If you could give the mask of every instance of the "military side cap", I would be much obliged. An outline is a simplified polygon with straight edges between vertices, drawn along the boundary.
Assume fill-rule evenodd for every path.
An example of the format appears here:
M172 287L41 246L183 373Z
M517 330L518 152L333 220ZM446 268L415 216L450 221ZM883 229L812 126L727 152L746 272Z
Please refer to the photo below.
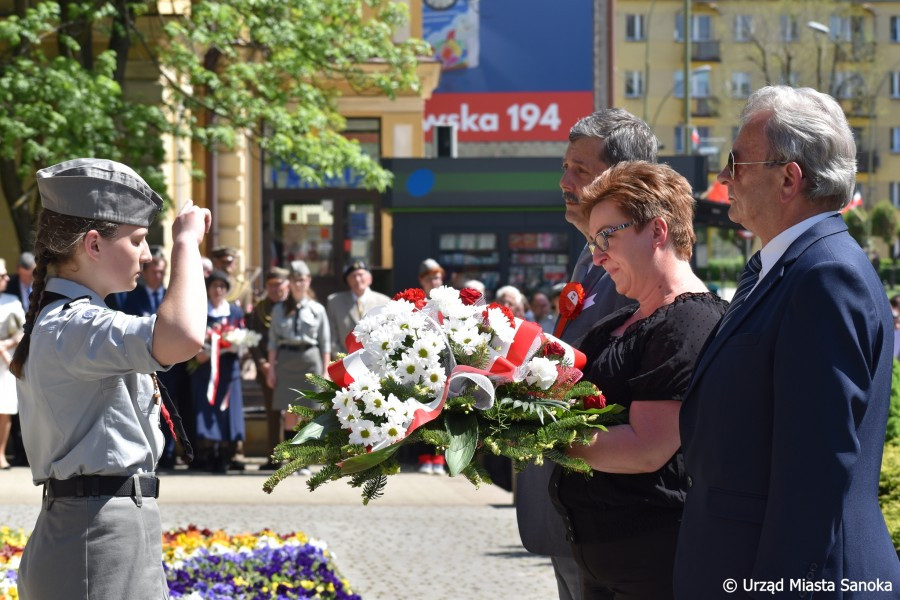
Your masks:
M290 272L291 276L300 277L307 277L311 276L310 270L306 262L302 260L295 260L290 262Z
M287 269L275 266L270 268L265 274L264 279L266 281L277 279L287 279L289 275L289 271Z
M365 261L357 259L352 261L345 266L342 273L343 278L345 278L353 272L357 270L362 270L371 271Z
M218 246L213 248L210 254L212 258L220 258L231 257L236 258L238 253L237 249L233 247L227 246Z
M136 172L126 165L111 160L92 158L81 158L67 161L39 170L36 175L43 208L65 215L145 227L150 225L163 206L163 200Z

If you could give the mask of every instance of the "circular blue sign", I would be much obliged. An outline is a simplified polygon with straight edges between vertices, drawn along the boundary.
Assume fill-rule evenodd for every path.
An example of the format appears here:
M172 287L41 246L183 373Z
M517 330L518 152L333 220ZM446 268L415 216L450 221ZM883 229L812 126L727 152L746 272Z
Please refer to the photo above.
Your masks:
M411 173L408 177L406 183L406 187L408 194L414 197L422 197L430 193L434 186L435 182L435 175L432 170L425 168L421 168Z

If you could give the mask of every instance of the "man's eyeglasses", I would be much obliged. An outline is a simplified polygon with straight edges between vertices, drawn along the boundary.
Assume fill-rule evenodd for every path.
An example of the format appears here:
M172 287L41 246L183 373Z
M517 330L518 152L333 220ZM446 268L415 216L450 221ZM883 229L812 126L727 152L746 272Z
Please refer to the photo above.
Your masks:
M731 179L735 179L735 165L765 164L766 165L784 165L792 161L785 161L773 160L763 161L741 162L736 162L733 151L728 152L728 158L726 166L728 170Z
M633 222L629 222L618 226L612 227L599 231L588 244L589 251L593 254L598 250L601 252L606 252L609 248L609 236L616 232L624 229L633 225Z

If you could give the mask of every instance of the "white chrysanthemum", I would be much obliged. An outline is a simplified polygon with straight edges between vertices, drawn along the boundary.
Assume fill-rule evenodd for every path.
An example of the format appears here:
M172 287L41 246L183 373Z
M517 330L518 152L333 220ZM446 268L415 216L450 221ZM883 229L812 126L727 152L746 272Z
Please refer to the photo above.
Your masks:
M475 327L456 331L450 334L450 339L461 347L462 352L467 355L473 354L478 347L483 343L483 338Z
M438 367L429 369L425 373L423 379L425 383L433 393L438 394L442 392L446 379L446 375L444 369L439 366Z
M424 405L415 398L411 397L404 402L404 408L402 412L405 418L411 421L415 416L416 411L424 408Z
M337 391L333 400L333 405L336 410L340 408L352 405L355 406L355 399L349 389L345 387Z
M387 411L387 404L384 395L379 392L377 393L371 393L364 399L365 411L367 415L384 416Z
M515 334L515 330L502 310L498 308L487 308L489 326L500 340L505 343L510 343L513 339Z
M372 333L379 330L384 319L382 315L374 315L372 316L363 318L355 325L353 332L355 336L360 343L365 344Z
M351 432L349 436L349 442L352 444L359 444L367 446L371 446L376 444L383 440L380 430L380 427L370 420L362 419L350 425Z
M535 385L543 390L550 388L556 380L557 376L557 372L556 363L544 357L536 357L531 359L527 365L527 373L525 379L530 385Z
M402 423L408 420L406 415L404 402L393 394L389 394L385 400L386 412L385 414L389 420L391 420Z
M468 320L474 318L479 318L483 307L472 305L468 306L461 303L458 305L452 306L447 312L443 313L445 318L461 320Z
M427 306L434 308L444 314L448 314L458 306L462 306L462 302L459 297L459 292L454 288L447 286L441 286L430 291Z
M412 354L418 359L428 363L432 363L439 360L439 353L440 349L434 344L431 336L421 339L415 341L412 347Z
M364 399L367 394L374 392L378 392L380 388L380 381L374 374L370 373L360 374L348 387L351 394L358 399Z
M336 407L337 417L343 428L349 428L351 424L355 423L362 419L362 413L357 404L355 402L346 406Z
M363 342L365 349L376 355L388 355L394 352L401 344L405 336L399 330L389 327L383 327L380 329L372 332L367 341Z
M410 352L406 352L397 364L396 372L404 383L417 384L424 373L424 365Z
M379 432L382 438L391 444L399 441L406 437L406 427L399 423L389 421L381 426Z
M389 318L399 315L409 314L415 311L415 304L403 299L396 300L393 300L384 305L381 313Z

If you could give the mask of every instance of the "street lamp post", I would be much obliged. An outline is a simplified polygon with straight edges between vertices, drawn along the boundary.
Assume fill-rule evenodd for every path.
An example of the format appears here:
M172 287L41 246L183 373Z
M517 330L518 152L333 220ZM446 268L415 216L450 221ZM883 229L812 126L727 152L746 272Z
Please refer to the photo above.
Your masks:
M817 89L822 92L822 67L823 47L818 37L816 41L817 55L817 61L816 65L817 73ZM809 21L806 26L817 33L830 36L831 30L828 26L816 21ZM829 92L831 86L829 84Z
M657 120L662 109L666 102L674 93L676 88L674 84L664 95L660 101L654 113L653 118L649 122L651 129L655 130ZM697 67L689 71L688 77L683 83L684 91L687 98L687 89L690 87L691 79L694 75L711 71L711 67L708 63ZM690 133L685 140L688 144L690 141ZM687 153L687 146L685 146L685 153ZM687 101L689 106L690 100ZM685 129L689 126L686 124Z
M690 154L691 142L691 133L690 129L691 115L691 93L690 89L691 63L692 56L691 47L691 0L684 0L684 8L683 12L684 20L683 24L684 46L684 73L683 77L684 81L684 126L683 130L684 148L685 154Z

